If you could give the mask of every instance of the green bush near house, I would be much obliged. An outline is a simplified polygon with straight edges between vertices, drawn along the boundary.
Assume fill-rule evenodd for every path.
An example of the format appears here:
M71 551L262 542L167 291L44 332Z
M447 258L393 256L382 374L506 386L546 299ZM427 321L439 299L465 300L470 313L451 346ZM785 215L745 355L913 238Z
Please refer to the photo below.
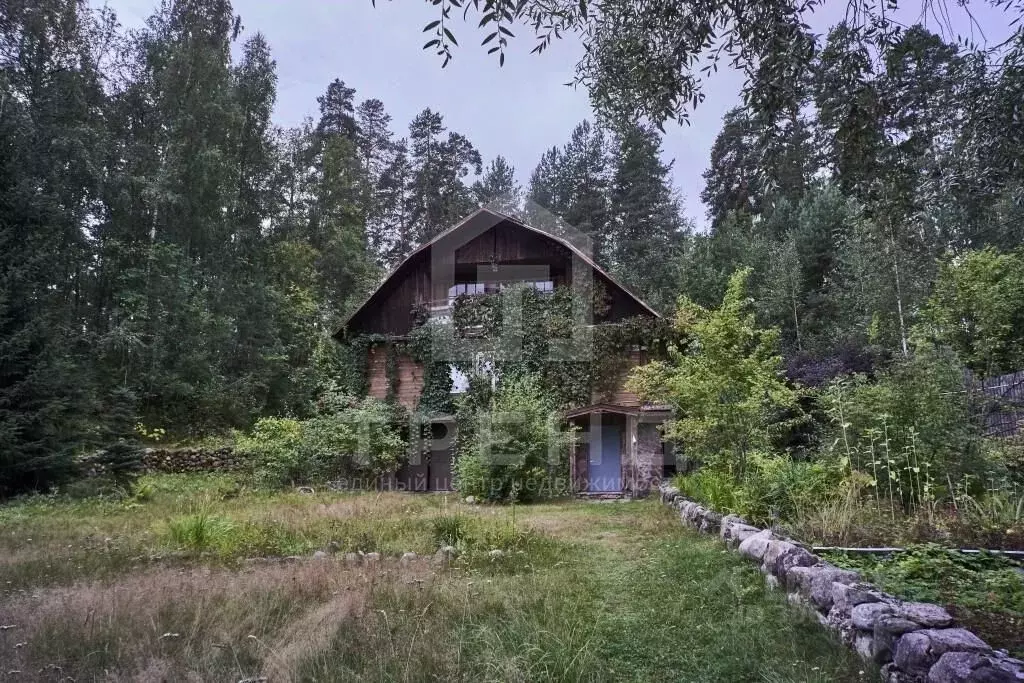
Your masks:
M535 377L526 374L504 378L494 395L490 410L475 412L472 419L471 434L456 464L456 485L461 495L471 495L483 500L527 502L563 494L568 484L567 469L567 455L571 434L562 429L554 401Z
M270 485L305 484L340 478L373 477L395 469L406 451L406 442L402 435L403 422L395 406L370 397L359 399L332 390L322 399L317 416L302 421L286 418L264 418L258 421L251 432L238 440L238 451L252 456L254 471L259 479Z

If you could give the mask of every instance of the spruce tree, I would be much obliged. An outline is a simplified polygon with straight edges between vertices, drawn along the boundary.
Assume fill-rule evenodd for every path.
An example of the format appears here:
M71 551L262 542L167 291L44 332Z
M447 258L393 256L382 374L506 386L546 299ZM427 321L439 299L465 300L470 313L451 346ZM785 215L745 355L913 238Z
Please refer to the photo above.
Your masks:
M614 166L609 195L610 219L608 246L608 259L614 275L653 305L667 311L673 306L677 291L675 264L685 227L682 221L679 204L671 185L671 166L661 161L661 138L655 130L633 125L617 136L615 143Z
M504 157L499 155L488 166L481 180L474 184L473 189L477 202L482 206L487 206L507 215L514 216L520 214L522 199L522 188L515 179L515 170Z

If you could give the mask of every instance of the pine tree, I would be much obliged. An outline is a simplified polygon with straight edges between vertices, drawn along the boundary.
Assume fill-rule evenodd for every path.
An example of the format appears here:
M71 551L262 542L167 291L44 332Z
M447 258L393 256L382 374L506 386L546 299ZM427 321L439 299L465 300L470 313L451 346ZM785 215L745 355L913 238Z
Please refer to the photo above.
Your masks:
M671 166L661 162L661 138L653 129L634 126L619 135L615 142L614 166L609 198L610 216L608 244L608 260L614 274L651 304L665 310L670 309L677 294L675 264L684 228L678 203L671 185Z
M408 140L403 138L395 143L393 156L382 174L379 189L381 207L380 249L384 266L393 267L415 248L415 240L411 218L411 204L409 196L413 173L408 151Z
M463 135L446 130L441 114L426 109L413 119L409 133L409 150L410 176L406 192L406 214L412 235L412 246L425 243L458 221L473 209L475 204L471 191L463 179L471 173L480 174L482 162L479 153Z
M143 471L142 450L138 440L135 425L136 413L136 397L127 389L122 387L113 389L104 402L103 409L106 421L103 437L103 448L95 463L101 466L104 475L116 485L129 491L135 479Z
M504 157L499 155L488 166L482 179L474 184L473 189L478 205L487 206L501 213L512 216L516 216L521 212L522 196L522 188L515 179L515 170Z
M885 142L882 119L882 109L875 81L872 60L868 50L844 23L831 30L825 46L814 67L813 98L818 113L815 146L821 153L822 165L830 171L844 193L867 199L870 195L872 179L876 176Z
M319 107L320 117L317 129L318 134L325 137L338 135L352 140L356 140L358 128L356 121L354 107L354 100L355 90L346 86L342 79L335 79L329 85L324 95L320 96L317 100Z
M609 159L608 144L604 132L585 120L575 128L568 143L561 149L552 149L544 155L532 175L528 195L528 203L536 207L528 210L528 217L539 223L550 223L550 219L544 219L543 213L551 213L571 228L572 233L583 236L590 244L585 246L600 265L607 266L609 255ZM557 225L538 225L547 229L562 232Z
M387 233L388 229L385 217L388 212L391 199L386 176L396 160L398 149L390 129L391 117L385 110L382 101L375 99L362 101L356 110L357 124L357 145L363 169L365 192L363 202L365 209L367 237L371 252L379 264L386 264Z
M91 19L83 6L73 0L45 0L38 2L7 2L0 28L0 153L0 496L51 486L72 472L72 452L88 442L89 419L97 419L90 402L94 375L85 354L89 341L88 277L90 208L96 205L102 154L103 92L86 33Z

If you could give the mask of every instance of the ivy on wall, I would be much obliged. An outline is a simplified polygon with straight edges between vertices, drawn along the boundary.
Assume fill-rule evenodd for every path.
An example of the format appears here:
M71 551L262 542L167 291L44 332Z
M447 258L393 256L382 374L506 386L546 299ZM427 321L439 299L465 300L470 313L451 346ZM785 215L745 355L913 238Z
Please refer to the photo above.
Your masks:
M662 357L675 334L668 320L638 316L612 324L592 324L607 311L607 296L599 286L583 292L564 287L544 294L524 285L493 294L457 297L452 304L452 324L433 323L425 313L413 317L418 323L406 338L394 338L379 334L361 335L345 342L348 348L346 373L350 390L359 395L368 393L369 350L377 346L385 355L388 402L397 402L399 356L405 354L422 366L425 377L417 409L425 415L453 414L456 408L453 400L450 367L454 366L471 379L468 393L473 396L492 387L490 381L474 381L484 368L501 376L529 374L540 377L557 405L565 409L588 404L597 396L604 400L620 387L633 349L643 349L649 358ZM473 400L463 396L462 403Z

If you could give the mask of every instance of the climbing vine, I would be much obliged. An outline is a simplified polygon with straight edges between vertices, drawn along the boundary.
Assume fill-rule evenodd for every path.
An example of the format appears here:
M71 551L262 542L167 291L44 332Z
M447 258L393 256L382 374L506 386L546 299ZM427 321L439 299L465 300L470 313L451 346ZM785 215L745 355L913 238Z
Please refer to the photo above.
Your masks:
M377 334L363 335L347 340L349 389L362 396L369 390L368 367L370 349L377 347L384 353L388 402L397 402L399 357L404 354L423 368L423 386L415 409L426 415L454 414L458 410L452 397L452 366L470 379L467 393L474 396L491 388L490 376L502 377L529 374L540 378L557 406L566 409L608 399L621 387L633 354L643 360L663 357L677 334L667 320L640 316L613 323L593 324L593 318L602 316L608 311L607 296L600 287L580 293L566 287L543 293L522 285L494 294L457 297L452 304L450 325L431 321L425 310L413 316L417 324L407 336L398 338ZM488 381L473 381L483 375ZM470 399L464 395L460 400L464 404Z
M352 390L362 396L368 392L370 349L384 355L387 402L406 415L407 437L425 443L434 417L453 416L457 427L455 448L461 462L463 454L473 452L480 415L492 410L496 387L518 379L547 393L544 403L559 411L610 399L621 388L631 363L664 357L669 346L680 341L668 320L637 316L613 323L593 324L608 312L607 297L600 288L582 292L564 288L544 293L523 285L492 294L457 297L451 307L451 323L432 320L425 308L413 311L414 327L407 336L362 335L347 341L349 365L345 373L353 380ZM423 370L422 388L411 415L398 404L399 360L404 354ZM453 395L453 367L466 376L466 390Z

